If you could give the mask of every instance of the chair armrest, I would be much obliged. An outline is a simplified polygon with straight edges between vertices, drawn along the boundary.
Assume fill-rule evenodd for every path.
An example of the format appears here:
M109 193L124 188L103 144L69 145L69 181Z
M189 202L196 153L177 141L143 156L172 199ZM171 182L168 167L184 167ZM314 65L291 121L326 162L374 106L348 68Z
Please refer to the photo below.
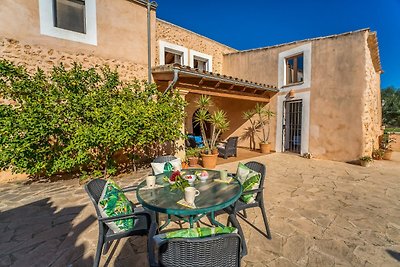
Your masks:
M262 187L263 188L254 189L242 192L242 196L244 194L248 195L247 194L259 193L263 192L264 188Z
M235 215L234 214L230 214L228 218L229 221L231 222L232 226L238 229L238 233L241 239L241 257L243 257L247 255L247 247L245 238L241 227Z
M131 214L121 215L109 217L99 217L98 220L102 222L110 222L123 219L136 218L136 219L140 218L135 214L133 213Z

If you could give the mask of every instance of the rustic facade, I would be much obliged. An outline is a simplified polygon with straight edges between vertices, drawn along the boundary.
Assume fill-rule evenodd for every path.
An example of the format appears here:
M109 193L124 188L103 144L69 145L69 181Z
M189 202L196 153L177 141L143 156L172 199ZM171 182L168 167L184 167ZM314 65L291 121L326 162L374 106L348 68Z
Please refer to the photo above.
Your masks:
M201 93L211 94L216 108L225 110L230 120L230 129L222 137L243 136L249 123L242 118L243 111L252 109L258 101L276 113L271 125L270 141L277 152L292 151L301 154L309 153L318 158L347 161L369 154L378 146L378 137L381 133L380 76L381 71L376 33L366 29L353 32L244 51L239 51L188 30L156 18L156 6L150 7L150 41L147 35L148 8L144 0L87 0L84 7L86 14L84 34L55 27L47 12L54 12L48 0L3 0L0 12L0 57L25 65L32 71L38 67L48 71L56 64L62 63L68 67L75 61L86 67L102 64L118 67L122 80L146 79L149 66L153 67L175 63L188 66L200 72L187 71L186 83L192 82L190 89L181 81L177 87L190 104L187 108L187 117L184 124L186 132L194 132L192 119L196 109L193 104ZM241 138L240 146L249 146L249 139ZM156 79L157 83L170 84L173 79L161 81ZM148 41L150 42L151 58L148 62ZM223 74L212 76L209 72ZM24 20L14 20L21 16Z

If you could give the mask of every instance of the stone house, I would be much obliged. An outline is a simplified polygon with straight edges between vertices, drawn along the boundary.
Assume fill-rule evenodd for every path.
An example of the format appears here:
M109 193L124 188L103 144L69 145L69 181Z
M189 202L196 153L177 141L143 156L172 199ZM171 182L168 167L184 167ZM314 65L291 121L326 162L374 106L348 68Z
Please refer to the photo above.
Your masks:
M366 29L335 35L304 40L262 48L240 51L165 21L156 18L156 4L141 0L3 0L0 10L0 56L19 64L24 64L33 70L38 67L49 71L54 64L64 63L68 68L74 60L88 67L98 64L107 64L118 69L122 79L127 80L135 78L148 79L150 74L161 90L178 89L188 102L187 117L184 123L186 132L197 132L192 120L196 109L192 103L202 94L210 95L215 103L214 108L225 110L230 120L230 128L222 138L244 135L249 122L242 118L242 113L260 103L277 113L272 122L270 142L276 152L288 151L301 154L310 153L317 158L345 161L354 160L378 147L378 137L381 133L380 78L381 68L376 33ZM249 140L242 138L239 145L249 147Z

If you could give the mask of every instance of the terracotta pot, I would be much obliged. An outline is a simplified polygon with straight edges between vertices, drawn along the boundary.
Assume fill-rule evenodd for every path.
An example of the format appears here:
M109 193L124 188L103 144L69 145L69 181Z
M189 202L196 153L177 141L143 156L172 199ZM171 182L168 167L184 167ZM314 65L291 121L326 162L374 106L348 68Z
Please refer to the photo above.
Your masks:
M391 160L392 154L393 151L391 150L386 150L383 156L383 159L386 160Z
M202 160L202 164L204 168L209 169L214 169L216 166L218 154L201 154Z
M188 158L189 162L189 166L192 167L194 167L198 165L198 160L200 160L196 157L190 157Z
M218 154L218 148L213 148L212 150L212 154Z
M269 154L271 151L271 144L269 143L260 143L260 147L261 153L265 154Z
M368 167L370 165L370 161L366 161L360 160L360 165L364 167Z

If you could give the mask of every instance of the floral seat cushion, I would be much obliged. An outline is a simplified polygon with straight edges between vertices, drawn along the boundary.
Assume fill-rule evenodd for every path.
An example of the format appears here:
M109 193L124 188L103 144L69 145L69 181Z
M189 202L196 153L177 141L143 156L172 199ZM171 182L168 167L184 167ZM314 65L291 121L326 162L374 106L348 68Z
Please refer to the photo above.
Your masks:
M243 193L241 197L242 201L248 204L254 202L256 197L257 193L249 194L245 194L245 192L251 190L258 189L260 185L261 175L260 173L256 172L248 167L242 163L239 163L236 175L237 179L242 183L243 189Z
M198 228L183 229L170 232L164 234L163 233L161 238L169 239L178 238L201 238L213 236L222 234L237 233L238 231L236 228L232 227L200 227Z
M111 217L115 216L133 214L133 208L131 202L127 198L118 185L113 181L109 179L106 184L101 195L98 205L100 212L103 217ZM134 218L124 219L105 223L115 233L127 231L133 228L134 222Z

